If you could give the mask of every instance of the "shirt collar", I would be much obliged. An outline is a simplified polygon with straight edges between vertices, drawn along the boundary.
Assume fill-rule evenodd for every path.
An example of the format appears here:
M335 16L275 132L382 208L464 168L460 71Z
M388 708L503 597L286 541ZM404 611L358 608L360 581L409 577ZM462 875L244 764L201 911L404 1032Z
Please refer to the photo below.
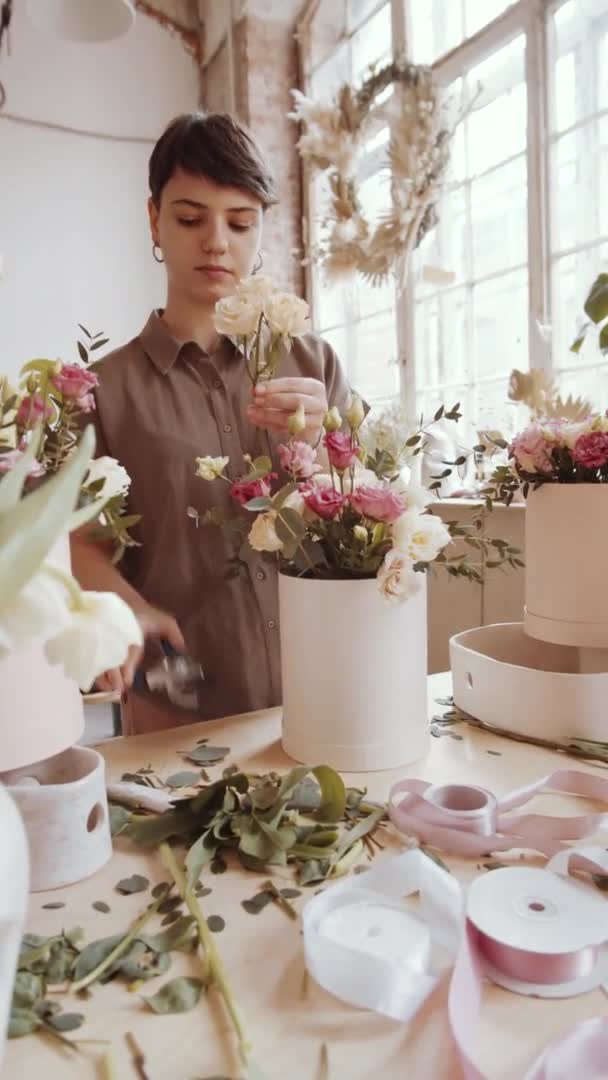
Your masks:
M203 356L210 355L196 343L190 340L179 340L173 337L161 316L162 310L153 310L139 336L142 347L149 358L161 374L167 374L172 368L186 346L192 346ZM234 341L229 338L222 337L222 342L228 342L235 351L242 352L242 348Z

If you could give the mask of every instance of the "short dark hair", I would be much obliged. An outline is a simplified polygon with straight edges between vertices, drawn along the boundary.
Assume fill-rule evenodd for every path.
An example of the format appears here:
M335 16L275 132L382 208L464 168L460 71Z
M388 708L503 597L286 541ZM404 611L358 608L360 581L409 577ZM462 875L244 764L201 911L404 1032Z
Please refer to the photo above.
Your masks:
M205 176L219 184L241 188L259 199L265 209L277 201L274 179L253 139L245 129L228 114L195 112L177 116L168 126L155 145L149 161L149 183L152 200L158 208L164 187L178 168L194 175Z

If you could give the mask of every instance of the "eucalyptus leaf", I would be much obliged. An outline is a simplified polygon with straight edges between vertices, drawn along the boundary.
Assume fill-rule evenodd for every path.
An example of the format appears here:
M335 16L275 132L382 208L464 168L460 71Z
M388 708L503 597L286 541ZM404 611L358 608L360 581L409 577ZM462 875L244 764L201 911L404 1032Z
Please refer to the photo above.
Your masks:
M151 935L140 935L139 940L143 941L149 948L156 952L166 952L174 950L190 951L196 942L197 938L197 930L195 920L191 915L179 917L167 930Z
M165 783L168 787L173 788L190 787L196 785L200 779L200 775L198 772L190 771L182 771L173 774L165 779Z
M45 989L43 980L41 976L25 971L18 971L15 978L13 989L13 1005L22 1008L27 1008L43 997Z
M317 815L323 822L337 822L343 817L346 806L346 788L340 775L330 767L323 764L314 768L313 772L321 787L321 804Z
M220 763L230 752L230 747L218 747L204 744L184 753L187 759L199 765L205 766Z
M59 901L54 901L42 905L42 908L46 910L56 910L64 908L66 906L65 902Z
M186 856L185 863L187 875L187 883L189 888L193 888L199 878L203 868L211 862L215 856L216 846L210 842L210 830L206 830L190 848Z
M111 909L107 903L103 901L94 901L92 904L93 909L94 909L101 913L110 913Z
M33 1033L40 1026L41 1022L40 1018L30 1009L19 1007L14 1007L11 1011L9 1021L8 1030L7 1034L9 1038L19 1038Z
M145 876L138 874L134 874L127 878L123 879L117 883L115 887L116 891L122 894L127 895L141 892L146 890L149 885L149 881Z
M165 926L170 925L177 921L181 917L179 911L175 910L166 914L161 921L161 926Z
M194 1008L198 1003L205 987L203 981L197 978L180 976L165 984L155 995L143 998L144 1002L149 1009L158 1014L170 1014L186 1012Z
M112 837L119 835L126 827L131 817L131 812L124 807L109 802L109 813L110 829Z
M216 933L223 931L225 927L225 921L222 916L215 914L208 916L206 921L208 927L211 932Z
M249 899L241 901L241 905L246 912L250 914L257 915L274 900L271 892L266 890L262 890Z
M120 933L96 940L85 946L78 956L73 973L73 981L79 981L92 971L108 957L113 950L124 938L124 934Z
M120 958L112 969L112 974L120 975L129 981L147 980L166 973L172 963L168 951L156 951L148 948L145 942L138 939L133 944L127 954Z
M157 909L159 914L163 915L175 910L181 906L183 902L182 897L178 895L166 897L161 901Z
M81 1026L85 1019L84 1015L79 1013L64 1013L62 1012L50 1018L46 1022L55 1030L61 1032L66 1032L75 1030Z

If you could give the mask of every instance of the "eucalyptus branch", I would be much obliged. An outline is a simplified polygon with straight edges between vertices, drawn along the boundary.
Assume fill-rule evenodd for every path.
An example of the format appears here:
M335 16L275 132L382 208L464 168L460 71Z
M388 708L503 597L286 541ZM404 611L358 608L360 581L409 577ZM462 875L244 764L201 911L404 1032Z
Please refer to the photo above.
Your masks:
M108 955L94 968L79 980L72 983L70 987L71 992L76 993L93 983L121 957L129 948L132 943L139 935L143 927L156 912L166 895L164 893L159 897L135 920L128 932Z
M200 944L204 950L206 965L205 973L218 990L221 995L234 1027L238 1042L239 1052L242 1060L245 1065L251 1053L251 1047L219 954L195 893L188 886L184 873L178 864L172 849L167 842L162 842L159 848L160 857L172 877L181 896L197 924Z

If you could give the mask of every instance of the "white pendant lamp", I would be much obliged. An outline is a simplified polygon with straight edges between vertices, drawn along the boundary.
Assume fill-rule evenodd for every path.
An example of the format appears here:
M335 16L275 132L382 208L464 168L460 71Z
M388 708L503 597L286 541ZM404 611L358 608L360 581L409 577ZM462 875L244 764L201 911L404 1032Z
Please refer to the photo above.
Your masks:
M96 43L109 41L124 34L132 27L135 17L134 6L132 0L27 0L27 10L30 20L37 30L69 41L85 43Z

